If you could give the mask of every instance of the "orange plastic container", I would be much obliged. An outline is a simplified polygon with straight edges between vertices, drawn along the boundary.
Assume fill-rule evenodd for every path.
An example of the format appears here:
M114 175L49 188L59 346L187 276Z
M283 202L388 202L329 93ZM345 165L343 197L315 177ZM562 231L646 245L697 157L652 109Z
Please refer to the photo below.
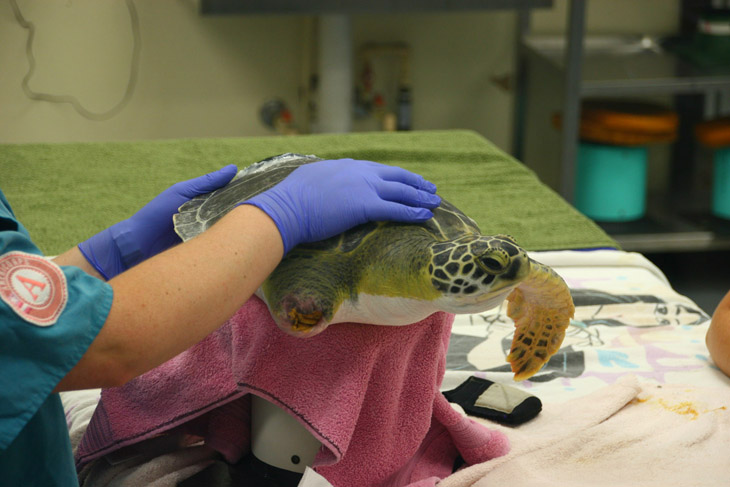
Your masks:
M581 118L579 126L580 144L576 160L575 195L574 203L579 210L589 217L599 221L629 221L641 218L645 215L648 159L646 145L671 142L677 137L678 118L675 112L662 106L641 101L611 100L592 99L584 101L581 107ZM560 128L562 120L557 114L552 121Z
M610 100L584 100L581 109L581 117L579 129L580 140L591 142L614 145L629 146L640 146L655 143L665 143L673 141L676 137L678 124L678 117L675 112L659 105L640 101ZM553 121L558 128L562 125L561 115L554 115Z
M730 117L723 117L699 123L695 128L696 139L702 144L710 148L720 148L730 146Z
M724 117L699 123L695 128L696 139L702 144L714 150L713 162L712 211L714 215L726 219L730 219L730 117Z

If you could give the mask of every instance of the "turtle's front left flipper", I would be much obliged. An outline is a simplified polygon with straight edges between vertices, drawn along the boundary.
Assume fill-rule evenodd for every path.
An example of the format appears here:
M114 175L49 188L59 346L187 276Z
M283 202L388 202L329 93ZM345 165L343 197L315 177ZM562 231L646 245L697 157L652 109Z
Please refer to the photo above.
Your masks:
M510 362L515 381L525 380L537 373L540 369L560 347L575 309L569 289L561 277L551 268L531 259L530 275L508 296L508 316L513 319L516 328L510 351L506 361Z
M324 240L321 244L298 247L290 252L264 282L257 294L266 302L277 325L284 332L299 337L312 337L323 331L332 321L343 300L352 293L350 284L353 280L350 267L342 254L335 252L326 253L318 250L317 245L321 245L325 248L330 248L331 244Z

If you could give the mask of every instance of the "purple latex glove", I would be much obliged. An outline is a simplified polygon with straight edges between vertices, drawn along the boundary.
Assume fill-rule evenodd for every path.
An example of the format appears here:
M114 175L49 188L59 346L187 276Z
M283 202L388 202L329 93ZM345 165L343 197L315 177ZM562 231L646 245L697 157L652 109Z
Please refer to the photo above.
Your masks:
M190 180L177 183L161 193L131 217L110 227L79 244L78 248L90 264L107 280L148 258L180 242L174 230L172 217L183 203L196 196L210 192L224 186L235 176L237 169L235 165L229 165L219 170Z
M343 159L316 162L299 167L280 183L244 202L258 207L273 219L283 239L285 254L298 244L317 241L333 236L359 224L369 221L423 222L434 216L431 210L440 204L440 197L435 194L436 186L422 177L399 167L388 166L369 161Z

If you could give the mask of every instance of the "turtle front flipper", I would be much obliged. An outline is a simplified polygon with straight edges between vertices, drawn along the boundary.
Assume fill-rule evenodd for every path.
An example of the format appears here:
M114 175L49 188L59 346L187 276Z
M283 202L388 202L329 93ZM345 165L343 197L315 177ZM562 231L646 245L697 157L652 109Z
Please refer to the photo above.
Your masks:
M561 277L551 268L531 259L530 275L508 296L508 316L513 319L516 328L507 360L510 364L516 381L524 380L534 375L560 347L575 309L569 289Z
M306 312L301 311L297 306L292 306L286 314L289 320L291 330L298 333L305 333L312 330L316 326L319 324L323 316L322 311L316 309Z
M299 246L292 250L269 276L257 293L266 303L276 324L282 331L297 337L312 337L326 329L332 322L335 314L342 303L344 295L351 294L350 285L352 278L348 274L348 267L339 254L328 255L304 246Z
M290 287L280 290L274 290L265 282L263 286L257 290L256 295L265 301L277 326L287 334L303 338L314 336L325 330L332 320L332 302L327 298L311 292L307 289Z

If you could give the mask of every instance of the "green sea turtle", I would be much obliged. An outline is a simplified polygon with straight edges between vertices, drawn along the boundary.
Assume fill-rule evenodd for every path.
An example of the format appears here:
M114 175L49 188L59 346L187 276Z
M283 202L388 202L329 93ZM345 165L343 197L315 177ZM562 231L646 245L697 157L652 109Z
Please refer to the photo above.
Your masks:
M515 322L516 330L508 360L518 381L530 377L559 349L574 309L569 291L563 280L550 268L535 261L508 235L483 236L475 222L447 201L443 200L431 219L424 223L373 222L361 225L332 238L311 244L300 245L291 250L255 294L266 302L274 320L280 328L288 333L301 336L314 336L332 323L353 322L386 325L405 325L419 321L438 310L459 314L482 312L493 308L508 298L508 314ZM182 205L174 217L175 231L185 241L203 232L237 204L275 185L300 165L320 160L316 155L283 154L254 164L240 171L228 185L211 193L197 197Z

